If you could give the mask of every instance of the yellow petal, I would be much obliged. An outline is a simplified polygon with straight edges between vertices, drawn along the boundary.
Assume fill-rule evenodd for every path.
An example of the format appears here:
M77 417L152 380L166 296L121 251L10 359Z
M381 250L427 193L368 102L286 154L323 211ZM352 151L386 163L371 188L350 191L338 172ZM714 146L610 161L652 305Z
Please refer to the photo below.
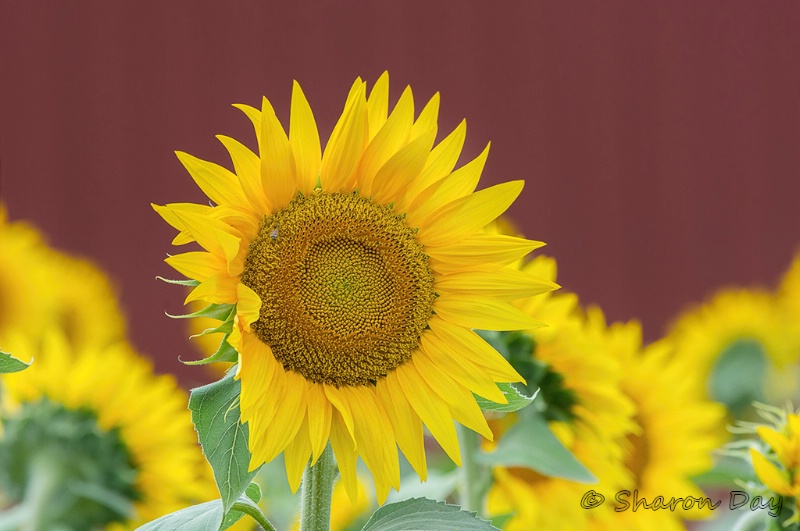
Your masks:
M462 327L489 330L507 331L512 330L528 330L545 325L507 303L492 298L467 295L441 294L433 303L434 312L443 319L451 323Z
M285 465L290 488L293 494L298 490L302 479L304 470L309 461L309 456L311 452L311 445L309 440L307 420L304 416L303 421L296 435L287 446L284 453Z
M243 419L249 419L260 412L257 408L258 404L264 401L266 396L275 393L274 376L277 363L269 346L259 340L255 334L244 334L241 340L240 350L240 362L236 376L242 380L242 387L240 395L240 408Z
M240 282L236 286L238 299L236 312L244 329L248 332L251 330L250 325L258 320L262 302L260 298L251 288Z
M455 165L460 155L466 135L466 121L462 121L456 129L452 132L433 149L427 159L425 167L418 177L410 185L406 200L403 204L404 208L409 205L415 205L421 192L449 174Z
M268 388L263 389L260 395L256 397L253 406L254 412L248 417L244 417L244 410L242 410L242 419L248 421L250 427L249 434L249 442L251 457L249 468L251 471L267 461L267 455L265 445L268 431L270 434L274 429L270 430L283 400L287 393L287 381L286 372L280 364L275 363L273 376ZM243 375L243 390L246 381Z
M387 204L392 202L403 193L409 181L418 175L422 168L436 134L436 130L432 129L410 143L399 151L384 164L375 176L372 193L373 202L380 204Z
M776 454L780 462L787 466L791 466L791 454L790 450L791 446L791 441L781 434L766 426L760 426L756 428L757 435L768 444Z
M400 148L406 144L413 123L414 113L413 95L409 86L403 93L393 111L380 130L369 143L360 160L358 170L358 186L363 195L371 196L373 192L373 182L376 174L381 168Z
M188 252L168 257L165 262L185 276L191 279L202 280L226 270L226 265L224 260L217 256L207 252Z
M210 211L208 216L221 221L236 229L236 231L248 241L252 241L257 234L260 220L256 217L252 211L246 211L235 207L225 206L217 206Z
M259 140L261 180L263 188L273 206L278 209L288 204L297 192L295 159L289 140L272 107L266 98L262 98L261 127L261 136Z
M756 474L761 481L771 490L779 494L787 496L793 496L793 490L791 486L788 482L784 472L780 471L761 454L753 448L750 448L750 454Z
M500 266L509 264L523 257L532 251L545 245L541 242L518 237L483 233L477 233L464 239L453 245L427 249L427 253L431 259L431 264L437 271L446 272L461 271L468 268L490 264L495 264Z
M308 407L308 424L312 455L312 465L315 463L324 450L328 441L331 428L332 406L325 394L323 386L318 384L312 384L309 386Z
M338 410L333 410L330 436L330 440L342 480L351 502L355 504L358 500L358 482L356 472L356 466L357 454L353 446L352 433L348 433L351 429L345 426L345 422Z
M335 409L339 412L350 436L353 448L356 448L354 429L354 424L351 409L346 399L342 394L339 389L329 384L323 384L324 391L326 396Z
M381 496L382 491L388 492L388 485L394 485L399 489L399 464L394 434L390 423L377 398L372 390L364 386L354 387L342 386L340 390L350 405L354 420L356 441L359 453L365 463L372 473L378 488L379 503L385 502L385 495Z
M421 376L441 399L446 402L454 418L463 425L477 432L490 441L493 439L493 435L479 407L472 394L449 376L430 360L426 354L420 351L413 354L412 361Z
M493 186L479 191L454 201L439 210L432 216L427 224L419 228L418 240L426 246L435 247L445 246L454 244L475 233L502 214L514 201L520 193L524 185L523 181L513 181Z
M482 296L496 298L505 301L511 301L548 292L558 288L557 284L548 280L510 268L505 268L495 271L469 271L440 276L436 281L435 286L437 293L471 296Z
M204 279L198 286L193 288L186 298L184 304L197 300L218 304L236 304L237 296L236 288L239 282L237 278L231 277L223 272Z
M258 212L267 214L273 211L263 189L261 178L259 157L248 148L233 138L223 135L215 136L225 147L229 153L245 197L253 208Z
M408 211L408 223L414 226L423 226L436 211L453 201L473 193L480 179L490 147L488 143L483 152L477 157L443 179L431 185L434 190L425 200Z
M180 231L184 231L185 227L175 214L175 211L186 211L201 214L209 214L213 209L213 207L191 203L172 203L162 206L151 203L151 207L169 224L176 229Z
M249 105L243 104L233 104L233 108L234 107L242 111L252 123L254 127L256 138L259 139L261 134L261 111L258 109Z
M431 433L447 454L457 465L461 467L461 458L456 431L448 408L438 396L430 389L413 364L405 363L394 371L404 395Z
M428 102L420 113L411 130L410 140L413 140L433 128L437 128L437 124L440 102L440 95L438 91Z
M269 462L282 452L297 434L306 415L307 403L307 384L304 377L293 371L286 371L287 385L287 391L271 423L262 443L263 461Z
M524 382L525 380L519 375L502 355L473 331L450 323L434 315L428 322L430 329L446 344L450 346L470 361L481 367L485 367L492 378L497 382Z
M369 133L368 140L372 141L376 134L384 125L387 119L388 109L389 85L389 75L385 70L375 83L370 93L367 103L368 123Z
M364 95L365 90L363 82L355 86L350 101L335 127L325 148L321 162L320 179L323 190L330 192L343 192L350 191L355 183L354 174L364 147L364 142L366 138L365 123L366 102Z
M421 420L406 399L393 370L385 378L378 380L376 388L377 394L382 403L391 423L399 446L408 461L417 473L422 481L426 481L427 477L426 455L424 445L424 435Z
M248 204L236 175L225 168L214 163L203 160L186 153L177 150L176 154L195 182L208 197L215 203L219 205L226 205L246 208Z
M321 151L320 142L317 126L310 106L299 84L294 80L291 104L290 125L289 138L295 159L297 175L297 184L301 193L308 195L312 192L320 172Z
M446 371L465 387L486 399L499 403L506 404L507 400L505 396L488 373L485 368L476 365L444 342L430 330L423 332L420 338L420 349L427 354L428 358L442 370Z
M240 238L234 235L235 230L223 222L203 215L185 211L174 211L175 215L197 242L206 250L218 256L224 257L228 266L228 271L232 276L239 275L244 265L239 255L240 247Z

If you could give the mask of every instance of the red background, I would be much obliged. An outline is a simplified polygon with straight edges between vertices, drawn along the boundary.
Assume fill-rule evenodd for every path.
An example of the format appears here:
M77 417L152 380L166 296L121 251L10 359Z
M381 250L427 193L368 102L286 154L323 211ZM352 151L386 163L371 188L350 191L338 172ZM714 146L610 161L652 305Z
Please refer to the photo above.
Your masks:
M550 243L544 251L560 260L560 282L587 302L601 304L611 319L641 318L647 338L656 339L679 310L725 284L773 283L787 266L800 241L800 37L800 5L796 2L486 2L442 1L285 3L164 1L1 1L0 6L0 196L13 219L26 218L38 225L56 247L95 258L118 283L135 345L156 359L159 370L181 371L185 382L200 378L196 369L182 368L176 356L190 352L183 323L169 320L162 312L180 310L181 290L154 281L155 275L174 275L162 261L174 232L150 209L149 202L204 201L172 152L178 149L225 164L228 159L213 134L225 133L253 144L252 128L231 102L257 103L266 94L286 122L292 78L302 83L326 139L356 75L371 81L388 68L395 100L406 84L412 85L420 107L436 90L442 93L440 137L466 116L469 126L463 164L491 140L492 149L481 186L524 177L527 187L509 213L528 236Z

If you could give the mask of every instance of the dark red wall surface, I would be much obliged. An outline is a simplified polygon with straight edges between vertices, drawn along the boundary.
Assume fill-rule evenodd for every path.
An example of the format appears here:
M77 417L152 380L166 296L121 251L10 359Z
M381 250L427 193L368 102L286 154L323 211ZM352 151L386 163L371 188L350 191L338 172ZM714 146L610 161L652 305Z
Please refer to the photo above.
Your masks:
M546 252L560 260L560 282L587 302L601 304L611 319L641 318L647 338L656 339L676 312L724 284L774 283L800 244L800 2L654 2L496 2L480 1L326 2L64 1L0 0L0 197L13 217L35 222L58 248L95 258L118 283L135 345L155 359L159 370L180 371L185 382L197 381L198 370L182 368L176 356L190 352L182 323L169 320L163 312L180 310L180 290L153 280L171 271L162 261L174 232L150 209L149 202L204 201L172 152L177 149L226 164L227 157L213 134L225 133L253 144L252 128L231 102L257 103L266 94L286 121L292 78L302 83L325 139L339 114L348 88L357 75L373 82L384 69L391 73L393 99L410 83L420 103L439 90L442 96L441 132L448 132L465 116L469 125L464 161L476 155L489 139L493 145L481 186L524 177L527 187L509 213L529 237L549 242Z

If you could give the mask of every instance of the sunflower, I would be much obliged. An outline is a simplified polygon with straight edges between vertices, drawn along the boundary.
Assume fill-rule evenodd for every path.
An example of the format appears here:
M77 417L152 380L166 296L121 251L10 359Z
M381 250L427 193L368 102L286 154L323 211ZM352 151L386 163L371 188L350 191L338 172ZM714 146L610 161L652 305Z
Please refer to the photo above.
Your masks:
M22 506L34 501L27 496L38 485L50 485L45 497L52 501L39 516L53 519L39 524L49 529L58 524L67 529L129 529L192 503L211 498L215 490L197 442L186 405L188 398L171 376L154 376L150 364L122 343L94 350L90 349L73 352L63 332L52 330L44 335L41 350L30 346L29 337L14 337L14 347L27 355L34 354L35 362L27 371L2 377L2 402L0 410L0 487L9 499L20 501Z
M4 256L0 264L0 348L5 337L12 333L26 333L31 337L38 336L43 327L56 325L64 330L71 344L78 350L90 345L100 346L123 339L125 332L125 323L117 301L115 290L106 275L88 260L74 257L49 247L37 229L24 222L9 222L4 207L0 206L0 255Z
M651 503L660 495L667 501L683 497L701 499L706 497L689 478L709 470L712 464L711 452L724 441L724 406L696 398L696 387L703 383L691 367L672 355L671 346L665 341L654 343L642 350L641 327L637 322L615 323L608 329L608 347L625 369L621 384L623 391L635 404L637 430L627 436L625 464L631 479L624 489L631 493L636 491L639 498ZM630 504L627 509L609 514L610 518L595 520L590 529L624 529L634 531L685 529L680 520L702 518L711 514L708 505L698 508L693 502L686 506L680 501L673 510L633 510L634 499L632 494L622 499ZM593 489L607 494L619 492L617 486L608 486L602 483ZM609 495L609 502L625 509L624 503L613 501Z
M769 489L780 496L786 497L791 500L791 505L786 512L792 514L782 525L788 528L790 524L800 524L800 415L796 412L780 412L779 416L773 413L774 426L763 425L756 427L756 433L763 442L762 448L750 447L749 452L755 472L759 480Z
M790 367L799 357L798 345L786 312L781 307L774 293L758 289L737 288L720 290L709 301L684 312L672 326L668 336L675 349L675 355L690 363L703 381L708 382L708 394L714 399L725 403L737 415L748 409L752 400L775 401L791 393L797 386L796 377ZM748 373L739 384L731 385L732 379L744 372ZM723 372L727 366L737 374ZM747 366L747 370L738 369Z
M544 414L553 433L600 482L610 488L622 488L630 479L624 465L624 445L626 438L635 431L633 403L621 392L622 366L608 347L606 326L601 314L595 312L583 313L574 294L557 293L543 296L536 300L521 300L517 305L535 318L546 321L550 326L531 331L535 346L529 357L547 368L547 375L540 380L539 401L546 406ZM588 525L590 514L580 506L581 497L588 489L587 485L564 479L544 476L531 469L519 467L505 468L494 468L495 481L488 494L488 511L494 515L515 513L506 526L512 530L547 529L581 529ZM556 265L554 259L540 256L525 265L523 270L555 281ZM508 425L508 421L492 424L500 437ZM610 511L611 507L603 506L592 511L593 515Z
M392 112L388 113L388 75L384 72L368 95L361 78L352 85L343 112L322 152L313 113L298 83L293 86L288 137L266 97L260 109L236 104L255 125L259 156L231 137L218 136L231 155L234 172L179 151L178 157L214 205L172 204L153 208L180 232L173 243L197 242L203 249L172 256L166 262L198 284L186 300L235 305L235 325L227 340L238 352L242 421L249 424L252 469L284 452L289 483L296 490L309 457L315 463L330 440L349 496L356 497L355 461L360 456L373 475L380 502L399 484L397 444L422 479L426 478L423 423L455 463L461 462L453 419L487 437L493 436L471 393L496 401L505 401L495 382L520 381L521 377L470 328L508 330L534 328L538 323L509 304L511 300L551 290L555 285L505 266L543 244L539 242L482 233L481 229L507 209L523 189L521 180L475 191L489 150L453 172L465 138L465 122L435 146L439 100L437 93L415 118L412 89L406 88Z

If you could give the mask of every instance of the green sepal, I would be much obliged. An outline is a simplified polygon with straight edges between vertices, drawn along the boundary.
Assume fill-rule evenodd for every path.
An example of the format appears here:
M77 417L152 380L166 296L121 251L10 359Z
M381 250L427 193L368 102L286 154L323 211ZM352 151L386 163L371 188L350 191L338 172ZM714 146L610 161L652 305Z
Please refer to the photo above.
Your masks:
M229 334L226 334L223 338L217 351L209 357L200 360L186 361L180 360L183 364L191 366L204 365L216 362L225 362L236 363L238 360L238 353L227 341Z
M222 333L227 335L232 331L233 327L233 318L229 319L218 326L213 328L208 328L197 334L190 336L190 339L216 333Z
M494 402L474 394L475 399L482 411L503 412L512 412L517 411L527 406L534 401L539 392L539 388L532 396L527 396L521 393L517 387L510 383L498 383L497 385L506 398L509 403L503 404Z
M489 522L478 517L475 513L461 510L459 506L447 504L441 501L436 501L423 498L414 498L404 501L385 505L375 511L361 531L402 531L411 529L421 531L500 531Z
M200 310L188 314L174 315L165 312L168 317L175 319L182 319L200 317L205 317L215 319L224 322L228 320L235 311L235 305L227 303L221 304L212 303Z
M221 496L225 512L229 511L233 504L245 491L258 470L249 471L250 454L248 446L248 426L240 422L239 400L241 385L239 380L234 379L235 366L220 380L202 387L193 389L190 394L189 407L194 425L204 454L213 469L214 477Z
M185 286L192 287L197 287L200 283L199 281L190 279L184 280L180 280L168 279L160 276L156 276L156 280L157 279L169 284Z
M535 470L545 476L558 477L585 484L597 483L597 479L553 434L544 418L537 411L523 416L500 439L494 451L477 453L475 458L479 463L490 466L523 467Z
M33 362L26 363L14 357L7 353L0 350L0 374L18 372L23 370L29 366Z

